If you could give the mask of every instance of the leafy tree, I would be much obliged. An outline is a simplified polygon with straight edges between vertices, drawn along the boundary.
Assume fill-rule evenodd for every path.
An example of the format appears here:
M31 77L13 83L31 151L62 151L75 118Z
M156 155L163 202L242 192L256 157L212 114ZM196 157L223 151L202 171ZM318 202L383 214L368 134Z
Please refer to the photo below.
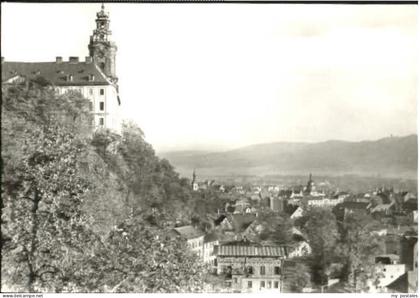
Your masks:
M18 85L9 88L3 87L2 139L4 146L2 146L2 217L2 289L5 284L19 291L62 291L65 286L66 275L73 270L74 261L84 256L87 243L97 240L88 228L88 219L81 211L82 204L89 192L89 183L77 174L79 157L86 148L87 143L81 130L89 118L84 112L83 98L76 102L80 104L70 107L69 103L75 94L71 93L61 96L58 101L55 92L50 88L32 84L28 86ZM63 117L63 111L71 118Z
M368 215L356 213L347 215L341 229L341 238L336 251L341 258L344 265L344 280L346 280L354 287L363 286L368 278L372 278L375 274L374 256L385 252L385 246L383 238L372 233L372 231L378 227L378 222L374 220Z
M289 279L288 283L290 284L290 288L291 292L297 293L301 293L304 288L310 286L311 282L311 276L309 268L305 264L301 263L297 263L295 267L294 273Z
M333 259L333 250L339 237L335 216L330 210L323 208L309 208L307 214L307 221L304 227L304 231L308 237L309 243L312 249L311 268L313 272L314 282L321 284L326 283L327 277L327 269Z
M160 228L143 221L140 217L128 219L120 225L111 233L106 241L108 262L100 271L105 272L101 276L104 291L119 292L201 292L203 288L204 268L195 254L186 246L186 242L178 238L174 239L169 237L169 230ZM93 264L101 263L103 262L94 260Z
M90 115L88 101L75 91L57 96L53 87L39 79L26 84L2 87L2 228L2 290L37 292L100 292L113 291L170 292L201 291L204 269L182 239L171 240L166 237L170 225L180 218L191 218L194 209L189 181L180 178L168 161L159 159L154 153L153 148L144 141L141 129L131 123L124 126L122 137L117 136L108 131L97 131L91 139Z
M271 212L263 214L258 217L258 221L263 227L263 229L259 236L260 240L267 240L275 242L279 244L290 244L292 241L292 232L293 222L287 216L278 214L278 213Z

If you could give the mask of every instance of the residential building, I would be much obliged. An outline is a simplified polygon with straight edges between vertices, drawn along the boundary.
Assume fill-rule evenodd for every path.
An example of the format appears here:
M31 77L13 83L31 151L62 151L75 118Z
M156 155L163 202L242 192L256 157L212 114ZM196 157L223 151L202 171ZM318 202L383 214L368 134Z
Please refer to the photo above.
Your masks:
M417 242L413 245L411 251L406 251L410 256L404 261L412 260L412 262L405 264L408 271L387 285L385 286L386 292L393 293L417 293L418 289L418 259Z
M339 200L335 198L331 198L327 197L324 195L320 195L318 196L310 196L306 198L306 203L307 201L308 206L313 207L320 207L324 208L327 207L331 207L335 206L341 202Z
M215 222L215 228L221 232L225 234L233 236L231 240L234 240L235 236L242 238L243 234L246 233L247 228L255 221L257 217L256 214L227 214L225 215L221 215Z
M294 212L291 214L290 218L292 219L296 219L302 217L304 213L304 209L301 207L297 207L299 208L296 208Z
M395 211L395 201L385 204L379 204L372 208L370 212L374 218L379 218L377 219L387 216L392 216Z
M344 201L346 202L337 205L333 212L335 213L339 220L342 220L350 214L354 213L363 214L368 214L368 210L367 208L369 204L369 203L365 202L353 201Z
M216 256L214 251L215 247L219 245L219 241L218 236L214 233L209 233L211 234L207 234L204 236L203 253L203 261L206 263L214 264L215 262Z
M407 272L408 276L408 292L411 293L417 293L418 291L418 250L417 241L416 243L413 247L413 259L412 268Z
M281 246L252 246L230 245L221 245L216 248L217 264L217 274L224 274L228 285L235 291L240 292L250 292L269 291L280 292L282 280L282 268L283 262L287 255L286 248Z
M117 46L110 40L111 32L108 27L110 22L109 14L105 12L103 4L102 9L97 13L96 24L96 28L90 38L89 49L89 56L83 61L79 61L79 57L70 57L68 61L63 61L63 57L56 57L55 62L12 62L4 61L2 56L2 84L7 84L18 83L41 78L47 80L60 95L70 90L78 91L86 98L90 100L90 107L93 118L92 126L96 128L109 128L115 132L119 133L121 129L121 118L120 111L121 101L119 96L118 81L116 74L116 56Z
M411 193L408 193L404 195L402 207L406 212L418 211L418 205L417 196Z
M390 254L382 255L375 257L375 264L376 277L368 281L368 292L375 293L387 292L387 286L393 282L406 273L406 265L399 263L400 259L398 255Z
M279 212L283 212L285 208L286 202L286 200L281 197L270 197L270 206L269 206L272 211Z
M188 226L177 227L173 229L171 234L174 236L179 236L183 239L187 241L188 245L191 249L193 251L200 257L203 258L203 249L204 237L204 233L203 233L192 226L188 224Z
M290 246L288 250L288 257L291 258L297 258L307 256L311 254L312 253L312 249L307 241L299 241L297 242L296 242L291 245Z

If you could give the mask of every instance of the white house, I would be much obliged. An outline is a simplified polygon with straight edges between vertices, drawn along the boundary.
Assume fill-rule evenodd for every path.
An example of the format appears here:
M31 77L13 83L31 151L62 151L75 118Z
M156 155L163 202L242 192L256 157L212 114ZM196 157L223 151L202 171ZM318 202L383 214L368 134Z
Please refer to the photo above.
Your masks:
M196 253L199 257L203 258L204 233L196 229L190 225L187 226L177 227L173 229L174 234L179 236L187 241L188 245L192 251Z

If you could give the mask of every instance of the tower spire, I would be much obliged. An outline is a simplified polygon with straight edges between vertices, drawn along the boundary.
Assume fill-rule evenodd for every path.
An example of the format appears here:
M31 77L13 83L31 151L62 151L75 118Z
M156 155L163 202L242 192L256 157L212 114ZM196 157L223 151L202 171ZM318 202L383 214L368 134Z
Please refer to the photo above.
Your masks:
M89 54L93 59L96 64L104 73L108 78L115 82L117 81L116 73L115 68L115 59L117 47L110 39L112 33L109 27L110 21L109 14L105 10L104 3L101 4L101 9L96 15L96 27L92 34L90 38L89 49Z

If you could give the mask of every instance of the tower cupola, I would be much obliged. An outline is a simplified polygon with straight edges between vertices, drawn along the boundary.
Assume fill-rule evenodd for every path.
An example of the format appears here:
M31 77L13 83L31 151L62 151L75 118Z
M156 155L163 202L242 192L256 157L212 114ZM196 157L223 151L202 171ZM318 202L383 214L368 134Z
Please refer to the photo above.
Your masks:
M88 46L89 50L89 54L93 59L93 60L104 73L113 81L117 82L116 69L116 60L115 62L117 47L114 42L111 41L110 37L112 33L109 28L110 22L109 13L105 12L104 4L102 4L101 9L96 15L96 27L92 34L90 38L90 42Z

